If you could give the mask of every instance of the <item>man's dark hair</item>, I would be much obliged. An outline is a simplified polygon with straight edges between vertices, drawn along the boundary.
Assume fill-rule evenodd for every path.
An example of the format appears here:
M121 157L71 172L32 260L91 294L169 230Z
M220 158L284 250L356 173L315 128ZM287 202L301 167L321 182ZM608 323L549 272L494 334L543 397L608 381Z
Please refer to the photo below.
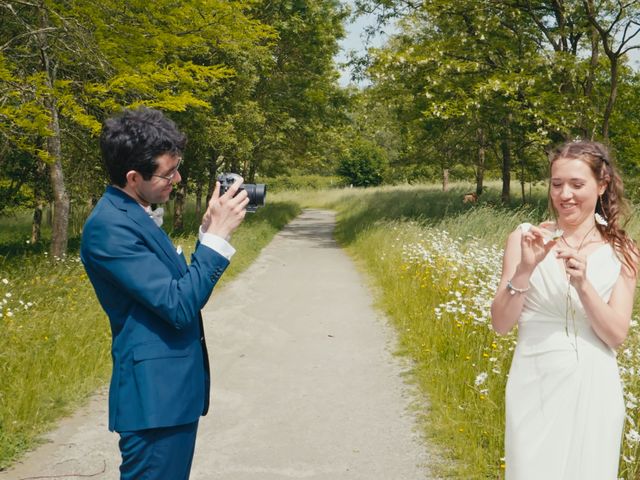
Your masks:
M186 144L186 136L180 132L174 122L165 116L160 111L144 107L140 107L134 110L128 108L119 115L108 119L104 122L100 139L102 158L112 184L123 187L127 184L126 175L128 171L134 170L140 173L145 180L149 180L157 167L156 158L167 153L180 156Z

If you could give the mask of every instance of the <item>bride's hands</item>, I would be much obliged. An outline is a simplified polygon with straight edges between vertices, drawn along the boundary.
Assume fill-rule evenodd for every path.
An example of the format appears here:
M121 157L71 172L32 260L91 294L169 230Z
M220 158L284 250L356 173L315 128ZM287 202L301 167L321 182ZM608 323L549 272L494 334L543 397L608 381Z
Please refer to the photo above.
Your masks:
M569 278L570 283L577 289L581 287L586 279L587 258L583 255L580 255L569 249L558 249L556 253L558 258L563 259L565 266L565 270Z
M544 223L539 226L535 226L531 225L527 228L523 228L520 244L521 248L521 258L520 265L531 272L546 256L556 243L557 239L549 228L550 223Z

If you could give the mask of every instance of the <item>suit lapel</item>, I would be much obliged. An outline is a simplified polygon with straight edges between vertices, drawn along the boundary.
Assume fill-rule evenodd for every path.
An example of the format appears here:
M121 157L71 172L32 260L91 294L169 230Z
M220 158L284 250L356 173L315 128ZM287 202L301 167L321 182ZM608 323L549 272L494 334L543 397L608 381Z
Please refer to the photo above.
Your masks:
M107 191L114 201L114 204L120 209L125 211L128 217L140 227L146 237L150 239L150 243L155 243L166 259L165 263L174 266L179 274L184 274L187 268L186 261L177 252L168 236L162 228L158 227L141 206L136 201L120 190L109 186Z

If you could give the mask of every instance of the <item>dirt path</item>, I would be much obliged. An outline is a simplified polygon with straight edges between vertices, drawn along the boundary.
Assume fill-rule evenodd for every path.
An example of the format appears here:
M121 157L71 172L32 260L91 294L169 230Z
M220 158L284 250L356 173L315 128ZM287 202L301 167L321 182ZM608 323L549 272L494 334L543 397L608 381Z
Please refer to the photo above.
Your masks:
M392 330L372 307L372 299L360 274L332 238L334 219L332 212L314 210L306 211L280 233L246 272L215 294L204 311L213 377L212 410L201 420L191 480L266 480L289 479L335 480L428 480L429 455L417 433L410 407L413 396L400 377L404 369L392 354L394 338ZM106 392L98 392L89 404L48 436L49 442L30 454L12 470L0 473L0 479L21 479L55 475L61 478L118 479L117 435L106 431Z

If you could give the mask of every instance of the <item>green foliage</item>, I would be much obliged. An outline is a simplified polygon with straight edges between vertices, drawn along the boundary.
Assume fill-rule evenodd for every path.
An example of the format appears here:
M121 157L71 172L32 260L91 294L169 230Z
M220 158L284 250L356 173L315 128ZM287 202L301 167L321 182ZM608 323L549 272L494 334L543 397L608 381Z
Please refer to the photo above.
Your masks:
M338 76L334 60L347 12L337 0L310 1L206 0L140 2L119 0L66 2L54 0L42 2L0 3L0 46L0 181L14 191L26 191L39 202L70 195L72 204L81 205L101 194L105 181L100 164L96 138L103 120L124 107L151 106L168 112L190 139L183 167L184 188L193 186L206 192L218 169L238 170L250 181L259 175L287 173L292 167L314 173L329 171L326 159L335 158L334 146L346 98L335 82ZM17 166L9 165L19 156L21 169L40 173L41 162L62 162L64 176L57 176L55 196L38 173L16 178ZM20 196L4 196L26 207Z
M611 142L615 147L614 153L617 164L623 174L625 181L625 190L628 196L633 199L636 203L640 201L640 120L634 115L629 115L629 112L637 111L640 106L640 75L636 73L621 85L618 103L619 107L612 117L611 132Z
M371 127L366 138L376 138L378 132L392 132L398 144L394 148L395 157L390 157L393 179L433 178L445 168L469 167L466 180L476 179L479 188L486 172L491 176L503 173L507 197L509 184L508 176L513 172L526 181L541 179L546 173L546 151L553 145L570 138L599 138L606 130L608 111L615 106L610 135L614 148L628 144L635 136L623 123L623 119L634 117L633 97L627 89L632 81L626 58L618 56L624 49L623 39L637 34L638 7L632 4L598 3L594 16L584 9L589 2L517 2L477 0L408 2L391 0L357 0L359 11L376 11L381 19L395 17L397 32L384 47L368 50L366 72L372 83L362 97L373 117L361 122ZM597 24L610 29L609 44L616 52L608 52L604 40L593 36ZM617 84L623 101L615 102L614 88ZM617 54L619 62L613 70L613 59Z
M382 149L371 143L363 141L352 146L346 156L341 159L337 171L337 173L345 178L347 182L354 186L361 187L367 187L380 185L383 181L386 171L388 162Z
M253 178L254 173L273 176L285 173L291 168L305 168L314 173L327 169L325 162L332 157L326 153L332 150L333 134L344 120L343 107L348 100L337 84L338 73L333 59L338 51L338 40L344 36L343 24L348 13L338 0L304 1L292 0L256 1L252 11L257 19L273 27L277 33L277 39L273 51L273 63L261 71L254 98L265 116L265 121L255 133L260 141L254 142L250 166L243 172L247 178Z
M330 176L294 174L292 175L286 175L269 178L257 178L258 183L266 183L269 194L279 192L288 191L311 190L318 190L334 188L340 188L345 186L344 178L337 176Z

